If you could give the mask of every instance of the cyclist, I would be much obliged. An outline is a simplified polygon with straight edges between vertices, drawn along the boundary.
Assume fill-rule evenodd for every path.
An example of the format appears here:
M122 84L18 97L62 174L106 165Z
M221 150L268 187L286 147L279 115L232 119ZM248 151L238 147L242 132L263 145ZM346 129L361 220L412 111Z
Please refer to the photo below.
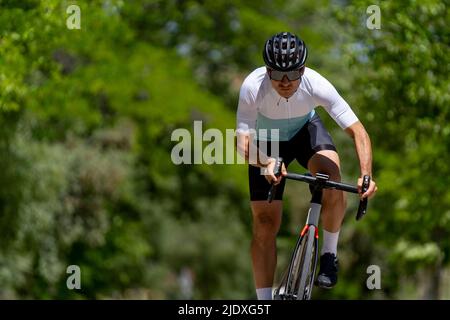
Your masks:
M372 176L372 152L370 139L364 127L345 100L341 97L331 83L317 72L305 66L307 55L307 48L303 40L287 31L272 36L265 43L263 51L264 66L256 69L248 75L241 86L237 114L237 150L248 162L251 149L250 144L254 144L257 151L257 161L250 161L248 168L251 207L253 218L253 235L251 250L254 280L258 299L272 299L272 288L277 257L276 250L276 238L281 222L282 202L285 180L274 176L275 156L282 156L287 166L295 159L314 175L318 172L328 174L332 180L340 181L340 161L333 141L318 115L314 110L317 106L323 106L330 116L353 138L360 165L361 177L367 175ZM346 200L343 191L333 190L324 190L322 211L323 241L321 249L320 268L316 284L324 288L331 288L337 283L337 246L340 228L345 214ZM363 198L373 196L377 189L375 181L371 179L369 189L359 196ZM272 182L278 186L274 200L270 205L266 198ZM271 154L271 143L260 142L278 140L278 155ZM278 129L278 136L272 135L271 129ZM361 191L362 178L358 178L358 185ZM283 165L282 174L286 175L286 169ZM257 132L254 139L252 132ZM261 168L266 172L261 175Z

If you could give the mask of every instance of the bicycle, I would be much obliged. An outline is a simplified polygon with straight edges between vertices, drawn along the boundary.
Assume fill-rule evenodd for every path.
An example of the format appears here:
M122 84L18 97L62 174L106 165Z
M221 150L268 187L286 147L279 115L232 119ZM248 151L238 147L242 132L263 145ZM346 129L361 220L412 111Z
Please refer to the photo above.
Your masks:
M305 225L300 234L290 260L289 266L283 276L279 286L274 292L274 300L309 300L311 297L318 257L318 228L322 199L322 193L323 189L335 189L358 194L358 187L344 183L329 180L329 176L318 172L315 177L309 174L303 174L288 173L284 178L305 182L309 184L312 196L307 218ZM360 201L356 217L358 221L366 214L368 201L366 197ZM275 166L274 173L278 178L281 174L281 170L283 159L278 157ZM370 176L363 176L362 192L366 192L370 184ZM268 203L272 202L277 187L273 184L268 194Z

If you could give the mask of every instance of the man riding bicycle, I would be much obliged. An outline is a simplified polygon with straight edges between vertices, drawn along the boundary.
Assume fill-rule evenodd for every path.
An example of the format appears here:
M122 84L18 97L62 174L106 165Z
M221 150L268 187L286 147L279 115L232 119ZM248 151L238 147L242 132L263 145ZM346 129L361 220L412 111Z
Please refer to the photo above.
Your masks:
M282 176L277 178L273 172L277 156L283 157L286 167L295 159L315 176L317 172L329 175L331 180L340 181L340 161L333 141L314 108L322 105L335 122L353 138L360 164L361 177L367 175L372 176L372 152L370 139L364 127L345 100L341 97L331 83L315 71L305 66L307 55L307 46L298 36L284 31L273 36L266 41L263 52L265 66L256 69L248 75L241 86L237 114L237 150L248 162L252 143L257 149L257 158L255 162L250 161L248 168L251 206L253 218L253 236L251 247L254 278L258 300L272 300L272 288L276 266L276 237L281 223L282 199L285 181ZM346 199L342 190L324 190L322 210L323 240L317 285L324 288L331 288L337 283L337 246L340 228L345 214ZM278 185L273 203L267 203L267 195L272 183ZM377 187L372 178L369 188L361 197L369 197L375 194ZM265 141L277 140L278 150L271 152L272 144ZM278 129L278 135L266 134L272 129ZM358 186L361 190L362 178L358 178ZM283 165L282 174L286 175L286 169ZM250 134L256 131L256 139ZM264 175L261 174L261 168L265 169Z

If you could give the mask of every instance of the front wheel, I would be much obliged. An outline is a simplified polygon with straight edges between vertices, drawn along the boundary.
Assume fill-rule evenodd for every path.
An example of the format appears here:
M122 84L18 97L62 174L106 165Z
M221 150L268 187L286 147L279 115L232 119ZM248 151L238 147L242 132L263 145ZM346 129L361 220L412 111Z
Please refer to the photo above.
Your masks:
M311 297L314 279L315 272L317 263L317 252L318 242L315 236L316 230L316 226L310 225L307 232L304 236L304 242L302 246L299 272L298 283L297 300L309 300Z

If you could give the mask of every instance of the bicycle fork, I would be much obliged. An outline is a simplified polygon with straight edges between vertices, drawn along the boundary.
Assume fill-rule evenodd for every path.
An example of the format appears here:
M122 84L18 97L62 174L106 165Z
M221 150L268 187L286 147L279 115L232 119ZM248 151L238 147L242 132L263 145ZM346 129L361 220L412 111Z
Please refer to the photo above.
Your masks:
M311 297L314 280L316 271L318 256L319 221L321 209L321 204L311 201L310 208L308 212L307 221L300 235L300 239L305 242L303 246L303 252L297 279L298 285L293 292L297 293L296 298L298 300L309 300Z

